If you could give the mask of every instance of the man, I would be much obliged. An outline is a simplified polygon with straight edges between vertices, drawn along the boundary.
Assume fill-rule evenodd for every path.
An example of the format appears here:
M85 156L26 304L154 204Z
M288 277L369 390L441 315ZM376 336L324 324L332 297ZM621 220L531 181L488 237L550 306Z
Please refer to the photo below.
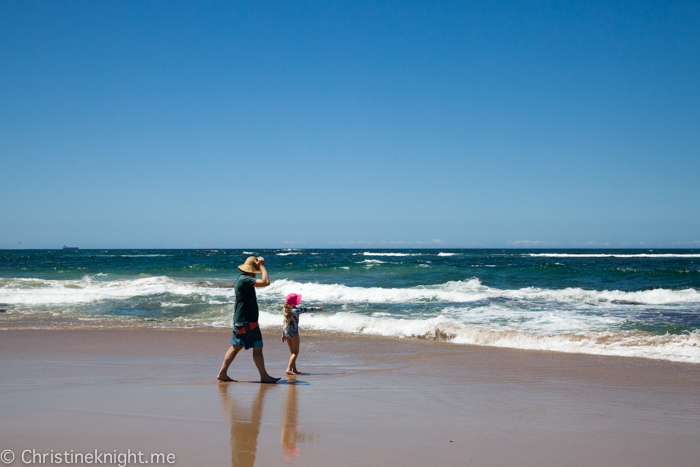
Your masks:
M265 368L264 359L262 350L263 346L262 336L258 324L258 307L255 288L269 286L270 282L267 270L266 270L263 257L255 257L251 256L246 259L245 263L237 267L241 272L234 285L236 299L235 304L233 335L231 348L227 352L217 379L224 382L235 381L227 375L228 369L238 352L242 349L253 348L253 358L261 377L261 383L275 383L281 378L275 378L268 375ZM262 274L261 279L256 279L257 272Z

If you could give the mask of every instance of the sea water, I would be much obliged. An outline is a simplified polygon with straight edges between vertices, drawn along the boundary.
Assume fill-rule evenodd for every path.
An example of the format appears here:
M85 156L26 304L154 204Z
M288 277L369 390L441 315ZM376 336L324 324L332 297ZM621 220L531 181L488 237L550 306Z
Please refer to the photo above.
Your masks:
M239 274L236 267L250 255L264 255L272 282L270 287L258 289L261 328L279 328L282 324L282 305L288 292L302 293L305 306L323 306L323 312L302 315L301 329L408 338L442 339L451 343L638 357L700 363L700 250L368 250L314 250L0 250L0 323L0 329L70 327L230 327L236 294L230 286Z

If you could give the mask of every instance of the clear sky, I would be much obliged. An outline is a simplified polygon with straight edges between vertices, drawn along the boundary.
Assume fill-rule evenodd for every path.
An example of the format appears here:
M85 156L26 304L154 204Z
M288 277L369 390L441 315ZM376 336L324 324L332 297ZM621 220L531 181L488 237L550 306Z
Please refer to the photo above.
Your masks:
M0 10L0 248L61 248L64 244L83 248L408 247L700 247L700 1L463 2L263 1L235 2L1 1Z

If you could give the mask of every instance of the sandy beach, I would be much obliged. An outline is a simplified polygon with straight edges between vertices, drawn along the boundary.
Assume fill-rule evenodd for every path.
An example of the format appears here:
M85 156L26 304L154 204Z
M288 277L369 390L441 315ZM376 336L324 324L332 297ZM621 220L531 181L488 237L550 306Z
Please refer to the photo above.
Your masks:
M239 383L217 383L214 379L231 333L223 330L134 330L16 330L0 332L0 430L1 448L15 452L14 465L21 465L21 451L46 452L133 452L174 454L177 465L241 466L286 464L297 465L528 465L695 466L700 452L700 369L698 365L639 359L460 346L427 340L340 336L336 334L303 334L299 369L310 374L263 386L255 383L257 374L250 353L240 353L230 373ZM282 377L288 351L276 333L265 335L265 353L269 374Z
M99 1L3 0L0 9L0 465L171 465L201 467L700 467L700 0L671 2L373 1Z

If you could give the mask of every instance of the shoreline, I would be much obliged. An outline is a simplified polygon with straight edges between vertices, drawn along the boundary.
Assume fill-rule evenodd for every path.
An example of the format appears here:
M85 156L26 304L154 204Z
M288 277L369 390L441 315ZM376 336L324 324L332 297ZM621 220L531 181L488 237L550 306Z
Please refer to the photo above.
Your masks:
M258 290L261 329L282 325L282 303L289 292L302 293L310 305L324 305L324 312L305 315L302 321L304 329L392 337L439 339L461 344L585 354L626 356L700 364L700 276L693 250L673 257L645 250L631 256L603 255L584 251L564 253L542 250L525 250L512 254L500 251L424 252L398 251L391 253L331 249L318 252L305 250L264 252L271 264L271 286ZM230 327L235 295L227 285L237 276L236 265L245 259L245 251L207 251L174 250L169 254L140 250L128 253L110 252L82 255L40 253L3 256L6 276L0 280L0 328L95 328Z
M586 335L569 334L557 335L532 335L519 331L507 330L499 331L475 328L473 332L477 335L483 335L490 337L502 335L506 340L514 336L521 339L525 336L533 342L517 345L504 345L468 342L437 327L432 335L423 336L417 335L399 336L362 332L347 332L325 329L308 329L308 322L304 333L322 336L329 335L345 338L360 337L393 340L410 340L434 342L461 347L480 347L492 349L502 349L577 355L582 355L681 363L699 366L700 362L689 360L690 356L672 355L664 355L652 352L647 355L627 354L622 353L625 349L632 348L638 351L639 347L629 347L625 345L606 345L605 341L610 340L610 332L590 333ZM229 328L206 324L194 326L188 325L175 326L172 322L163 325L154 320L134 324L123 320L99 318L93 319L77 318L73 319L59 318L48 318L44 316L27 317L27 315L2 314L4 319L0 321L0 332L11 331L48 331L89 330L99 331L120 330L138 331L143 330L210 332L224 331ZM630 341L676 340L685 338L699 341L692 344L693 348L700 347L700 333L696 332L688 335L657 335L641 331L620 331ZM261 324L262 333L273 334L281 330L281 326ZM576 346L575 342L597 340L603 343L588 347ZM552 348L559 339L567 344L558 349ZM539 347L531 344L538 341L547 343Z
M4 449L71 450L135 450L176 453L178 465L357 465L421 465L427 462L449 465L614 465L625 466L692 465L699 454L700 366L689 364L636 358L587 355L459 345L436 341L303 332L299 368L309 374L287 379L283 374L289 350L276 333L264 332L266 366L271 375L284 377L278 385L259 385L250 352L241 351L229 373L239 383L217 383L214 378L230 342L231 330L89 330L54 331L0 331L0 372L5 376L0 383L0 432Z

